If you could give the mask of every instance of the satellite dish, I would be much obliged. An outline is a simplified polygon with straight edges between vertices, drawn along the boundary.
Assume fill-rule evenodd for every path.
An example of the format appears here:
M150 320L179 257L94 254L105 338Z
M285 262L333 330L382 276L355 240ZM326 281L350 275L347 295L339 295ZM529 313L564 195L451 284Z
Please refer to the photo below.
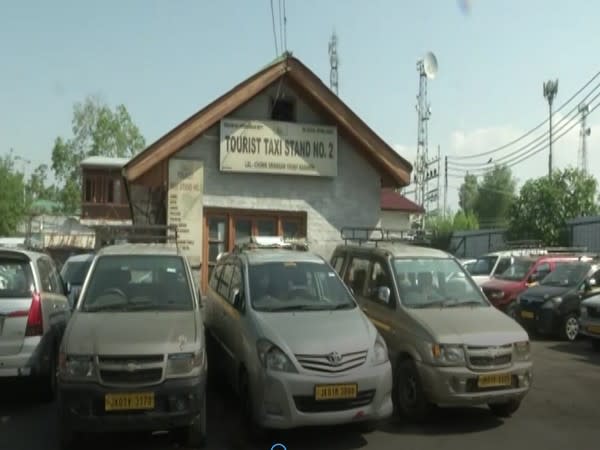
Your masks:
M426 75L429 79L434 79L437 73L438 69L438 65L437 60L435 56L432 52L427 52L423 60L423 68Z

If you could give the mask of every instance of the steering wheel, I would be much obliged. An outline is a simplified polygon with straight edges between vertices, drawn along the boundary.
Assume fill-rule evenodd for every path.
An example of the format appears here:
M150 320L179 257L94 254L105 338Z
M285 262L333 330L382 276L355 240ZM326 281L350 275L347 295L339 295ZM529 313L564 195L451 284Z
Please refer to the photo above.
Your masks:
M113 294L117 295L125 299L128 297L126 295L121 289L113 287L105 290L102 295L106 295Z

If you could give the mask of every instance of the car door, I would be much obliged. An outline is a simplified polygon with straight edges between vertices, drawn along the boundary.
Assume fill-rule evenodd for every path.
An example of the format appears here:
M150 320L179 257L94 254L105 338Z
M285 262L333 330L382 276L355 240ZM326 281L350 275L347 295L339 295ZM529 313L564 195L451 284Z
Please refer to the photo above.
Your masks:
M228 372L228 376L235 385L237 385L237 379L238 369L244 357L244 333L245 329L243 321L244 316L239 309L240 305L235 305L235 292L239 293L240 299L244 299L243 279L241 263L236 260L232 260L226 267L231 274L229 281L229 287L227 292L223 291L223 298L226 302L226 313L223 317L223 327L225 331L223 335L223 343L226 348L230 359L226 368Z
M236 358L231 347L232 335L235 331L230 329L227 325L230 321L228 316L235 313L229 299L231 280L233 273L233 266L228 260L223 264L218 281L215 294L214 329L215 334L223 351L223 368L229 376L233 373L234 362Z
M39 284L40 295L44 317L48 320L48 325L51 330L61 336L68 320L70 311L59 274L50 258L42 255L36 262L39 276Z

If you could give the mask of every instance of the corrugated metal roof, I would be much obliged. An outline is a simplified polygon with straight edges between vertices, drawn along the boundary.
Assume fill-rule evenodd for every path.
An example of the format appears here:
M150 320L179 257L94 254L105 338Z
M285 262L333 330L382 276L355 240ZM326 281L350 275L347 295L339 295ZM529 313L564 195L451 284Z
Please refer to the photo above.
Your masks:
M107 167L122 168L131 158L122 158L102 156L91 156L81 161L80 165L83 167Z

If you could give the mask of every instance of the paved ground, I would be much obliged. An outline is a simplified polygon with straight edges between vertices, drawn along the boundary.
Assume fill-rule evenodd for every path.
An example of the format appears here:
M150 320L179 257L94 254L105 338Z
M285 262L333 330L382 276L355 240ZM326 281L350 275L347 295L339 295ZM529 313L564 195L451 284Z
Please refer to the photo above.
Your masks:
M504 421L494 418L485 408L439 410L429 425L422 427L404 424L394 419L382 424L377 431L364 436L347 427L301 430L283 434L278 438L290 450L376 450L386 449L443 450L447 449L474 450L517 450L590 449L599 447L600 401L600 354L591 352L589 342L583 341L572 344L550 341L536 341L533 346L535 373L534 387L518 412L510 419ZM56 405L39 405L25 397L28 390L3 386L0 395L0 449L15 450L57 450ZM241 442L236 420L237 400L219 392L209 397L209 410L210 450L269 450L272 445L250 446ZM159 450L176 448L166 436L112 435L101 436L84 447L88 450L100 449Z

